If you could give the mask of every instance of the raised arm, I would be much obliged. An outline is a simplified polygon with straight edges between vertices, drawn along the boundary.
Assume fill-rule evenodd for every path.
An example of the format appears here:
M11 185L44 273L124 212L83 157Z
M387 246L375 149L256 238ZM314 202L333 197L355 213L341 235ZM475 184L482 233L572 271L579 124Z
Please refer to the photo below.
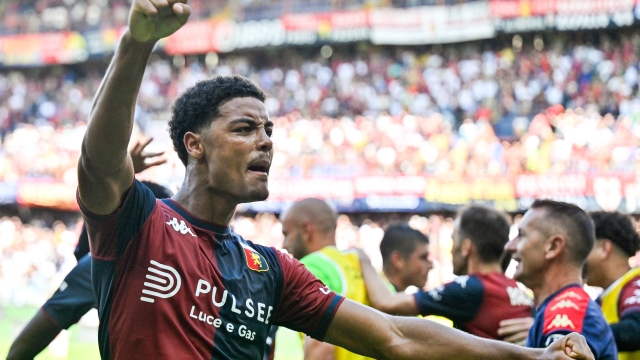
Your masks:
M129 30L125 33L96 95L82 147L82 151L78 166L79 195L84 207L95 214L102 215L113 213L120 205L122 198L133 182L134 172L132 161L127 151L127 147L132 131L135 104L147 62L156 41L173 33L187 21L191 11L185 0L134 0L129 17Z
M366 286L368 296L372 306L376 309L383 312L394 315L419 315L419 311L416 303L412 295L402 293L394 294L387 286L382 278L377 273L371 264L370 260L362 250L359 254L363 278Z
M595 359L583 337L575 333L557 340L546 349L530 349L498 341L484 339L419 318L390 316L346 299L338 309L328 328L324 341L343 347L353 352L378 359L489 359L493 360L510 359L581 359L590 360Z

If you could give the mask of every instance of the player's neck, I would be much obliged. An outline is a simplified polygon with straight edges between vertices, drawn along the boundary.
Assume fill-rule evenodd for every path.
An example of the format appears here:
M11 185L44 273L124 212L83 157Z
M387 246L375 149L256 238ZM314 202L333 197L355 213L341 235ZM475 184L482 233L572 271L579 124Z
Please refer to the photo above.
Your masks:
M238 204L237 202L221 194L207 190L208 184L199 183L189 176L188 171L180 189L172 199L188 211L194 216L200 219L217 225L228 226L232 218Z
M609 261L604 269L602 269L602 284L597 284L600 286L605 289L606 289L617 280L626 274L631 268L628 262L628 259L612 259L612 261Z
M559 266L549 268L547 272L544 275L544 279L539 286L530 288L534 293L535 303L539 305L543 302L550 296L559 290L571 284L582 284L581 269L568 265L559 267Z
M405 285L400 275L396 273L389 269L383 269L383 272L389 282L393 285L397 292L403 292L410 285Z
M474 258L470 258L468 264L468 268L467 270L468 274L480 274L485 275L483 274L498 273L503 273L502 269L501 264L497 262L493 263L484 263Z

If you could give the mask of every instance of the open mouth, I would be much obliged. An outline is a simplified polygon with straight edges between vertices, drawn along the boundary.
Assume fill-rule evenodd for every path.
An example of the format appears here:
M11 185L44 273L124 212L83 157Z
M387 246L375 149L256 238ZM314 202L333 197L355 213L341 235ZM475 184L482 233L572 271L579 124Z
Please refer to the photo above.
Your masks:
M270 165L270 161L265 159L261 159L263 160L256 160L251 162L248 167L248 171L261 174L266 175L269 173Z

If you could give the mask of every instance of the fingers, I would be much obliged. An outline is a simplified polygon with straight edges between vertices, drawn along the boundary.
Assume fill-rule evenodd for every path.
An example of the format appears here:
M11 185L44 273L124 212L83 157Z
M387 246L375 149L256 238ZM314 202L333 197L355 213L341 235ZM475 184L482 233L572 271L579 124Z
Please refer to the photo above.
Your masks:
M191 13L191 9L190 6L183 3L175 3L172 7L173 10L175 15L177 16L177 20L182 24L186 23Z
M151 161L153 162L146 163L146 168L148 168L156 166L163 164L167 162L167 159L158 159L160 160Z
M584 337L577 333L571 333L564 338L565 340L564 346L565 354L574 359L581 359L590 360L595 359Z
M150 158L160 156L164 154L164 151L159 151L161 152L150 153L142 154L141 156L145 158Z
M510 342L520 342L528 336L528 332L533 323L533 318L517 318L515 319L510 319L504 320L499 323L499 328L497 334L502 337L507 337L503 340Z
M147 16L148 18L153 19L157 19L158 15L158 8L149 0L136 0L133 6L133 10L141 13Z
M153 137L149 137L149 138L145 140L140 144L142 144L141 149L142 150L148 146L153 139Z
M520 345L524 345L525 342L528 335L528 332L519 332L512 335L505 337L503 337L503 341L511 343Z

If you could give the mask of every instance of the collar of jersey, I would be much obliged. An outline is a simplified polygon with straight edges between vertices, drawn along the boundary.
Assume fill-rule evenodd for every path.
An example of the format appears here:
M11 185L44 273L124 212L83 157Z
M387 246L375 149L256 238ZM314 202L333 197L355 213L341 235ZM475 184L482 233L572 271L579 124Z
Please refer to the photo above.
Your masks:
M540 308L548 303L560 293L565 290L572 287L577 287L581 289L582 289L582 286L581 285L576 283L572 283L572 284L567 285L558 290L548 297L545 300L538 308Z
M225 235L230 233L230 227L217 224L205 221L198 218L193 215L184 208L179 204L173 200L169 198L170 199L162 199L161 201L179 214L188 222L192 225L196 227L202 228L213 232L220 235Z

